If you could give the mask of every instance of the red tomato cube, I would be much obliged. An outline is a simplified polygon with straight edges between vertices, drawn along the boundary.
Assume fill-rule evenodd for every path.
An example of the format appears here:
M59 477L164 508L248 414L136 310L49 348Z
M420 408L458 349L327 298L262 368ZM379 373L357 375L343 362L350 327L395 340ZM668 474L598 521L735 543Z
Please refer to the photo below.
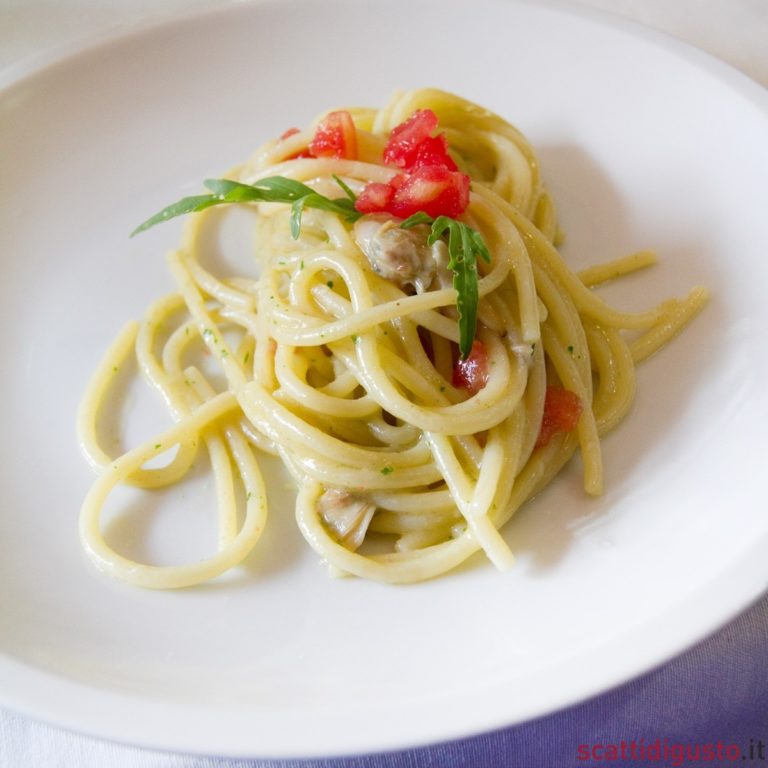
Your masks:
M310 155L317 158L326 157L349 159L357 159L357 138L356 129L351 114L345 110L340 110L328 114L321 120L309 145Z
M474 395L486 386L489 374L489 365L487 349L481 341L474 340L470 353L465 359L459 359L455 365L452 377L452 384L456 387L466 389L470 394Z
M436 129L438 122L437 118L433 111L428 109L418 110L408 119L396 127L391 131L389 139L384 151L384 163L404 168L410 167L413 154L420 143L431 136L432 132Z
M547 387L542 421L536 447L545 446L555 434L562 432L569 432L576 428L583 409L583 405L578 395L572 391L557 387Z
M451 171L458 171L457 165L448 153L448 144L445 134L440 134L433 137L429 137L423 140L415 149L410 158L410 163L408 167L413 169L426 166L435 166L445 168Z
M435 166L425 166L405 174L401 174L404 178L400 179L388 209L394 215L405 218L421 210L434 218L442 215L456 218L465 210L469 203L470 178L464 174Z
M362 214L382 212L387 211L391 202L394 191L393 187L389 184L376 182L370 182L357 197L355 204L355 209Z

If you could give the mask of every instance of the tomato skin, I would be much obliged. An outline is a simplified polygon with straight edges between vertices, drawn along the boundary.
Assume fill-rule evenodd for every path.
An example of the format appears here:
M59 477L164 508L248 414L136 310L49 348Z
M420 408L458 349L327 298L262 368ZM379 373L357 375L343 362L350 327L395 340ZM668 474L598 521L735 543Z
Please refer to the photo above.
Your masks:
M389 209L394 193L394 189L391 184L375 182L369 182L357 197L355 204L355 209L359 212L364 214L382 212Z
M385 164L406 168L411 167L411 161L419 144L430 137L432 132L436 129L438 122L437 118L433 111L428 109L423 109L415 111L412 116L397 126L391 132L383 156Z
M448 153L448 144L445 134L431 135L438 123L436 115L430 109L418 110L408 119L392 130L383 154L384 163L403 169L385 185L379 182L372 182L366 186L356 202L356 209L361 213L383 212L405 219L418 212L425 213L434 218L444 215L455 219L463 213L469 204L470 178L459 171L455 163ZM389 186L389 194L384 190L384 186Z
M418 212L423 212L435 218L443 214L456 219L469 205L470 178L465 174L436 166L424 166L413 171L397 174L389 183L371 182L362 190L355 203L356 210L362 213L389 213L397 217L406 218Z
M351 115L346 109L329 113L319 122L308 148L310 156L317 158L325 157L355 160L357 156L357 132Z
M444 168L450 171L457 171L458 167L448 153L448 147L447 138L444 133L437 136L426 137L416 148L410 159L409 168L414 169L427 166Z
M469 194L470 180L468 176L436 166L424 166L406 174L401 174L404 178L400 179L395 189L388 211L396 216L406 218L421 210L434 218L443 215L455 218L465 210L469 202Z
M452 378L452 386L465 389L472 395L476 394L487 385L489 374L489 362L487 349L483 343L476 339L473 343L470 353L466 358L458 360L454 367Z
M546 391L543 415L539 433L535 447L545 446L555 434L562 432L570 432L576 428L583 409L582 401L576 393L563 388L549 386Z

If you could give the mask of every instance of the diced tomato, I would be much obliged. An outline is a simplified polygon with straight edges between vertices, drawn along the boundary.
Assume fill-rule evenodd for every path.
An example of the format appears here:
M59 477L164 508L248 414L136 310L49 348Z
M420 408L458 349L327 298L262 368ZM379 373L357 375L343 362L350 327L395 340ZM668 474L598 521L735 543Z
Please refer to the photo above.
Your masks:
M444 215L455 218L464 212L469 202L470 179L467 175L436 166L425 166L412 171L398 174L387 184L372 182L367 185L357 199L355 206L360 213L386 212L403 219L421 211L435 218Z
M431 135L438 125L437 117L430 109L416 111L408 120L392 129L383 156L385 164L392 165L409 170L425 166L437 166L453 171L457 171L457 166L448 153L448 144L445 134Z
M481 341L474 340L470 353L465 359L459 359L455 365L452 377L453 386L466 389L470 394L474 395L486 386L489 374L489 365L487 349Z
M309 151L312 157L329 157L357 160L357 138L356 129L351 115L348 111L342 110L329 113L321 120L309 145Z
M381 212L387 211L390 205L394 192L392 185L385 183L372 182L366 185L355 201L355 209L362 214Z
M421 210L434 218L443 215L455 218L465 210L469 202L470 179L467 175L435 166L424 166L406 174L404 179L396 188L389 208L390 212L399 217L406 218Z
M417 168L427 166L440 167L452 171L457 171L458 167L448 153L448 144L445 134L440 134L433 137L429 137L423 140L416 148L410 159L409 168Z
M280 140L284 140L301 132L297 127L293 127L286 130L279 138Z
M418 110L408 119L394 128L391 132L383 156L385 164L397 166L403 168L410 167L412 157L420 143L431 136L432 132L437 128L438 120L433 111L428 109Z
M448 154L448 146L445 134L431 135L437 125L437 118L431 110L417 110L408 120L393 129L384 151L384 163L404 168L402 172L396 175L386 184L373 182L366 186L356 202L356 209L361 213L384 212L400 217L406 218L418 212L423 212L434 218L442 215L457 218L469 205L470 177L458 171L456 164Z
M394 176L390 179L389 184L393 191L395 191L405 184L408 179L409 174L402 172Z
M548 387L546 392L543 416L539 434L536 443L536 447L545 446L555 434L562 432L569 432L576 428L583 409L583 405L578 395L572 391L557 387Z

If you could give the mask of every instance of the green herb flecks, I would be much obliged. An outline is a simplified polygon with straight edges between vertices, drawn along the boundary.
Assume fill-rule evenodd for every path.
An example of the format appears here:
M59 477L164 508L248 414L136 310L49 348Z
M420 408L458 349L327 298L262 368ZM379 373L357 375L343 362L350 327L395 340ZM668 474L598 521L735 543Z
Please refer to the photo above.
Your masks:
M447 234L447 241L449 257L448 267L453 271L453 286L457 293L457 300L456 304L459 317L459 346L461 357L466 358L470 354L476 331L479 294L477 267L477 256L490 263L490 255L480 233L464 223L446 216L439 216L435 219L420 211L402 222L401 227L406 228L420 224L431 224L431 232L427 242L430 246Z

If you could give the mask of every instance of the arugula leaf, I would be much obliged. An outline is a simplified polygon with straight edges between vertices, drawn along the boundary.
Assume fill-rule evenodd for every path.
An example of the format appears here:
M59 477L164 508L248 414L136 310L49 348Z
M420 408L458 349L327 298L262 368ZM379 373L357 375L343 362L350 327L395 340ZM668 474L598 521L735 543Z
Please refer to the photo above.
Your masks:
M457 293L456 305L459 317L459 348L462 359L466 359L470 354L476 330L479 297L477 263L478 256L488 263L492 260L480 233L462 222L447 216L440 216L435 219L423 212L418 212L401 223L400 227L407 228L421 224L431 224L431 231L427 243L432 245L447 234L447 241L449 257L448 267L453 271L453 286Z
M131 233L131 237L169 219L190 213L201 211L214 205L247 202L269 202L288 203L292 204L291 223L291 232L294 239L299 237L303 208L317 208L335 213L351 223L362 215L354 207L355 199L354 194L346 184L337 178L338 183L347 196L342 198L332 199L324 196L301 182L283 177L276 176L262 179L250 185L226 179L209 179L204 182L205 187L211 190L211 194L187 197L165 208L141 224Z
M422 211L420 211L403 220L400 225L401 228L406 229L421 224L432 224L434 221L433 217Z
M186 197L176 203L168 206L144 222L131 233L131 237L150 228L151 227L168 220L188 213L201 211L207 208L222 202L212 195L195 195L197 196Z
M357 197L353 191L340 177L335 174L331 176L347 195L353 205L356 201Z

